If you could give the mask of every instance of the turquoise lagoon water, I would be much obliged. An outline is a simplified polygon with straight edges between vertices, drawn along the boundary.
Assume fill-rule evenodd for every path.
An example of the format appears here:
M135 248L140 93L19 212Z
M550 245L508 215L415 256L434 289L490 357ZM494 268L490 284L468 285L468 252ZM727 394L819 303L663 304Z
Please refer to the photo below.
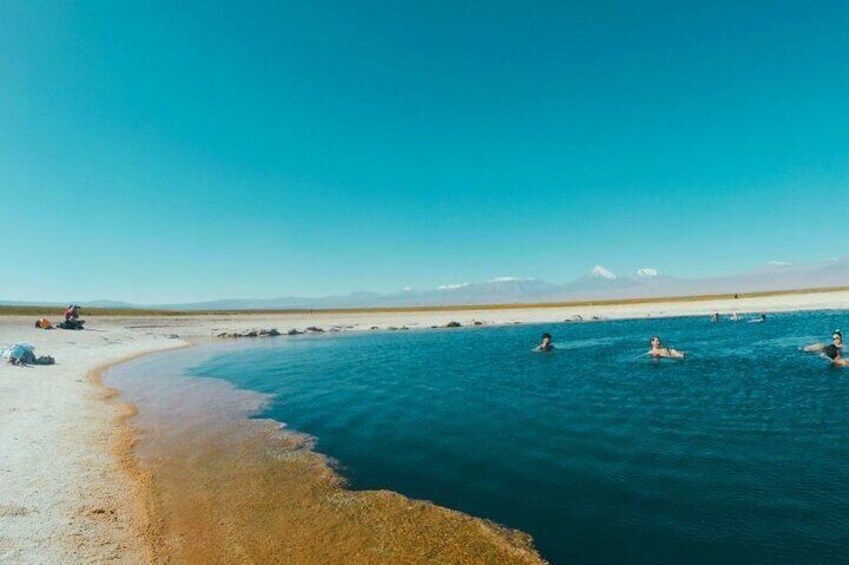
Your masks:
M834 562L846 560L849 547L849 369L831 369L819 358L798 352L800 344L830 339L831 331L849 321L845 312L773 315L763 324L684 318L336 335L276 340L215 354L187 371L188 375L224 379L237 387L275 395L262 416L273 418L316 438L316 450L332 458L353 489L390 489L530 532L543 556L555 563L678 562ZM692 355L684 361L655 362L640 357L653 333ZM530 351L543 331L552 332L559 349L549 355Z

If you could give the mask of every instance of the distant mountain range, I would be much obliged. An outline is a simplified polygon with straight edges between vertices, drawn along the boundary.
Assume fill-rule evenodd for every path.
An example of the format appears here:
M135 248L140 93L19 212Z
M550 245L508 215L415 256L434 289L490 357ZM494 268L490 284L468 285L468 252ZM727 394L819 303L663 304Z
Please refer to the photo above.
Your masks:
M449 284L426 290L409 289L387 294L363 292L317 298L297 297L282 297L266 299L228 299L195 303L144 305L105 300L79 303L83 306L107 308L147 308L190 311L207 310L255 310L437 306L557 302L685 296L791 290L849 286L849 257L824 262L795 265L784 263L772 263L753 271L740 275L693 279L678 278L666 275L653 268L641 268L626 276L620 276L599 265L576 280L563 284L555 284L536 279L501 277L485 282ZM44 302L1 302L8 305L46 305Z

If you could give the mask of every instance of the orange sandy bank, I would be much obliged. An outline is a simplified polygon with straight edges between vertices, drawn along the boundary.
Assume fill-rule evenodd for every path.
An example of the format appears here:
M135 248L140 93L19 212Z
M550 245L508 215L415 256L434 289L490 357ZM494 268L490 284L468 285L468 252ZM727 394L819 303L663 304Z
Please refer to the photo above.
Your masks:
M227 390L225 383L201 382L185 393L187 398L204 400L151 426L150 417L138 419L131 410L126 411L116 449L126 471L134 479L138 523L144 533L148 559L155 563L494 563L543 563L528 535L477 518L388 491L350 491L324 457L312 451L310 438L281 430L273 421L245 419L245 413L221 401L220 390L231 396L250 394ZM136 437L131 426L140 426L141 435Z

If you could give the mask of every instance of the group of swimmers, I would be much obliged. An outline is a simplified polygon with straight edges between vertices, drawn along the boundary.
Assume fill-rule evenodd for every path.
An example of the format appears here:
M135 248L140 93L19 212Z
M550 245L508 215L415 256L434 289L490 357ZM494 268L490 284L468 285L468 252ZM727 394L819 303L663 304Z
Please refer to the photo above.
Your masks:
M757 316L748 320L751 323L761 323L766 322L766 314L761 313ZM727 318L731 321L737 322L741 320L740 316L736 311ZM711 315L710 319L712 323L717 323L721 320L720 315L718 312Z
M849 360L842 357L844 350L844 344L842 331L838 329L833 332L831 344L813 344L802 348L804 352L818 353L828 359L834 367L849 367ZM685 352L665 346L658 336L651 336L650 341L650 350L644 354L655 359L665 358L674 359L685 359ZM541 338L541 342L534 351L547 352L553 351L555 347L552 343L552 337L550 333L544 333Z

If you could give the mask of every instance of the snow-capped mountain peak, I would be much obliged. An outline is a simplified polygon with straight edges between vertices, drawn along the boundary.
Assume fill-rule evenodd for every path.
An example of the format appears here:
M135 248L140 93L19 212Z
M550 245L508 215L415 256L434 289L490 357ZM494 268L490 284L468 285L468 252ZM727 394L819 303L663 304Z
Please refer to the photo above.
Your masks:
M652 268L645 267L647 268L640 268L635 271L634 276L637 278L655 278L661 276L661 272L656 269Z
M590 274L593 278L601 278L609 280L614 280L618 278L614 273L602 266L596 265L592 270Z

